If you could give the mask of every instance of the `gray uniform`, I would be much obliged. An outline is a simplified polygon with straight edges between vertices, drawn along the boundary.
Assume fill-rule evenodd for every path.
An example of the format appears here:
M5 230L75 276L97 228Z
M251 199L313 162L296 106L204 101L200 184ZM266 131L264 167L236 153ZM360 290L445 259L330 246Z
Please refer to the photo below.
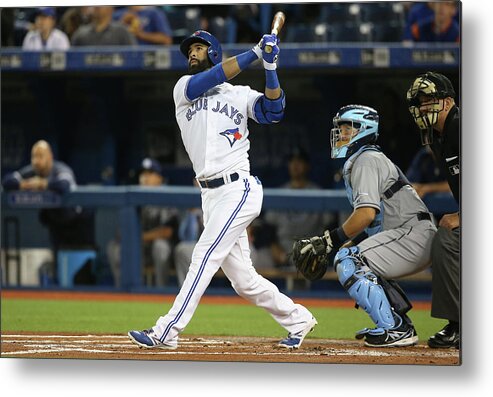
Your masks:
M360 251L368 261L368 265L374 273L387 279L393 279L419 272L430 265L430 256L432 240L437 228L430 219L419 220L418 213L428 213L428 209L411 186L407 185L403 186L388 199L384 194L399 178L399 173L395 165L379 150L368 150L363 148L347 160L344 166L344 177L349 195L354 208L371 207L382 213L382 231L371 236L358 244Z

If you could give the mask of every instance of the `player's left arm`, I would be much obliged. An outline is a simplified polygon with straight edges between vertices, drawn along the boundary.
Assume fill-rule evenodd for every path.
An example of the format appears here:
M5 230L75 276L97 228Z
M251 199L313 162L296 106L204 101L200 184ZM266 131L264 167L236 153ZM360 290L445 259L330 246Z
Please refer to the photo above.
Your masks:
M251 49L245 52L229 58L207 70L192 76L187 84L186 95L189 101L193 101L210 89L216 86L232 79L245 69L252 63L262 57L262 51L259 43Z
M282 120L284 115L285 103L285 95L280 85L276 70L277 68L277 62L280 50L278 45L279 41L276 35L265 35L260 43L262 51L263 65L264 65L266 80L264 95L259 97L254 107L255 116L258 122L262 124L266 124L277 123ZM269 53L264 50L268 46L273 50Z
M186 96L189 101L193 101L210 89L216 86L232 79L240 73L256 60L262 57L266 75L266 85L264 95L260 97L255 106L255 114L258 122L267 124L279 122L282 118L284 114L285 100L284 94L280 87L276 71L276 63L279 52L277 35L264 35L260 42L250 50L233 57L229 58L207 70L191 77L186 88ZM268 54L264 51L267 44L272 46L272 52Z

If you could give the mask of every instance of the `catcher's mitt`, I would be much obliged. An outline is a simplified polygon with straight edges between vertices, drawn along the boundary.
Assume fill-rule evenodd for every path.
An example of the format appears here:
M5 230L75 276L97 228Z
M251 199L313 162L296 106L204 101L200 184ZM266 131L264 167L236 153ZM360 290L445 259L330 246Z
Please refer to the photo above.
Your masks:
M323 277L327 270L329 258L327 253L315 253L313 249L306 250L306 252L302 253L303 248L312 243L309 239L305 239L303 240L298 240L293 243L292 256L293 263L295 264L296 268L307 280L314 281L321 279Z

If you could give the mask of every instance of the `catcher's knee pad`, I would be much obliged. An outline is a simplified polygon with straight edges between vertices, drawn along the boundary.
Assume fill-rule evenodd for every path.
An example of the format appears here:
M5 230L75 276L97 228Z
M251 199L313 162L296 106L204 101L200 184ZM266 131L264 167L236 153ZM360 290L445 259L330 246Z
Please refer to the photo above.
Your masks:
M336 255L334 260L338 277L341 284L348 292L351 297L355 300L357 305L363 308L377 326L385 329L389 329L395 327L395 321L392 308L390 304L384 289L378 282L377 276L373 274L363 261L358 247L342 248Z

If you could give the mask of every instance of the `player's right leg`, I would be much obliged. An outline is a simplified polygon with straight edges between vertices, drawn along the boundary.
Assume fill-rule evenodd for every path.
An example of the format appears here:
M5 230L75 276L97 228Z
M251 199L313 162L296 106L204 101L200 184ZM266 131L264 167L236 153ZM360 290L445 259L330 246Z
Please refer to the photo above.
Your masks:
M334 261L339 281L356 303L360 307L367 313L375 324L376 328L366 328L358 332L356 336L359 339L365 337L365 345L377 347L400 346L410 346L417 343L418 337L410 320L406 314L410 310L411 305L398 285L376 276L368 266L358 247L342 248L336 255Z

